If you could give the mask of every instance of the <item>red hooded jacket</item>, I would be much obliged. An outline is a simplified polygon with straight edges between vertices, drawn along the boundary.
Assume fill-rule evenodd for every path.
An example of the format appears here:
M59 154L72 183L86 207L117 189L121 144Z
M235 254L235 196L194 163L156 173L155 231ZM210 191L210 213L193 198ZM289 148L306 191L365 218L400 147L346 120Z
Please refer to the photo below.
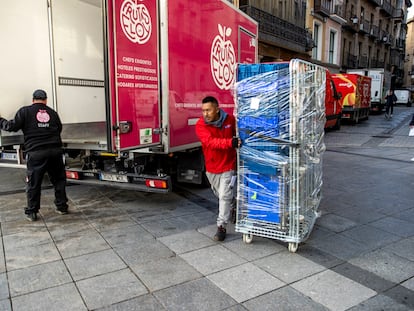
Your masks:
M200 118L196 124L196 133L201 142L205 160L206 170L207 172L217 174L236 169L236 150L232 146L232 138L236 136L235 123L235 119L233 115L228 114L221 127L220 128L212 125L206 124L203 118Z

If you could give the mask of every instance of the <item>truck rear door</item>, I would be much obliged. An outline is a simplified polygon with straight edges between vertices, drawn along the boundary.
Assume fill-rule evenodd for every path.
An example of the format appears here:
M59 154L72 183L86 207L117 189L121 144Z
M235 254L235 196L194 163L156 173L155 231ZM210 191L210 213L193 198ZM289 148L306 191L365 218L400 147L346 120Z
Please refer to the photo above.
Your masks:
M109 77L110 85L111 119L115 150L123 150L158 145L161 141L157 130L160 128L160 105L159 60L158 53L159 49L158 12L158 1L108 0Z

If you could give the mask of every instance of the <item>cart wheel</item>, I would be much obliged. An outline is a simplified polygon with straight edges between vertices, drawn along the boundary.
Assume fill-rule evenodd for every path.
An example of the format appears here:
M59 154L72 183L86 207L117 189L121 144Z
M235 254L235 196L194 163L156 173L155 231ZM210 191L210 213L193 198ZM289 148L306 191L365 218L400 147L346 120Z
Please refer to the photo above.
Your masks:
M250 244L251 243L253 239L253 235L249 234L243 234L243 242L247 244Z
M289 252L294 253L296 252L298 247L298 243L292 243L292 242L288 244L288 248Z

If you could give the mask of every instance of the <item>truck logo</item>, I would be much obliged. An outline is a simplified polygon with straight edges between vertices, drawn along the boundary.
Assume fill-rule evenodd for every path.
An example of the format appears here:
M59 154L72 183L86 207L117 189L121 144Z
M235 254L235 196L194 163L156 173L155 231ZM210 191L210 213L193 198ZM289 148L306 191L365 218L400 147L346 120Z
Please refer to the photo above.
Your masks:
M147 42L151 36L152 26L150 13L145 4L137 4L138 0L125 0L122 4L120 10L120 25L125 35L130 41L134 43L143 44Z
M211 52L211 57L210 61L211 65L211 72L215 83L219 88L223 90L227 90L231 88L235 78L235 70L236 60L234 48L232 42L228 39L231 35L233 29L218 24L218 29L219 33L214 39L212 43Z

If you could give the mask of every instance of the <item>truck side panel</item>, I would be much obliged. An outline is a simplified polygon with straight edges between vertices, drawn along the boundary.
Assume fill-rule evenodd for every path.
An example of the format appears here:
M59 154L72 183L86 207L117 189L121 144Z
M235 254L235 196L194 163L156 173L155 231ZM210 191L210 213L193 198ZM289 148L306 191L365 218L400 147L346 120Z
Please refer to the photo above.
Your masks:
M255 61L256 48L255 44L256 26L252 21L224 1L206 0L189 1L185 0L168 1L168 44L169 90L170 94L168 106L169 132L169 149L174 150L184 149L188 145L200 143L195 133L194 125L200 116L202 99L207 95L215 96L219 101L220 107L229 113L233 113L234 107L233 96L231 90L236 74L235 70L237 62Z
M371 78L356 74L334 74L332 77L339 93L341 93L342 113L342 118L350 120L357 123L362 119L368 119L369 115L370 107Z

